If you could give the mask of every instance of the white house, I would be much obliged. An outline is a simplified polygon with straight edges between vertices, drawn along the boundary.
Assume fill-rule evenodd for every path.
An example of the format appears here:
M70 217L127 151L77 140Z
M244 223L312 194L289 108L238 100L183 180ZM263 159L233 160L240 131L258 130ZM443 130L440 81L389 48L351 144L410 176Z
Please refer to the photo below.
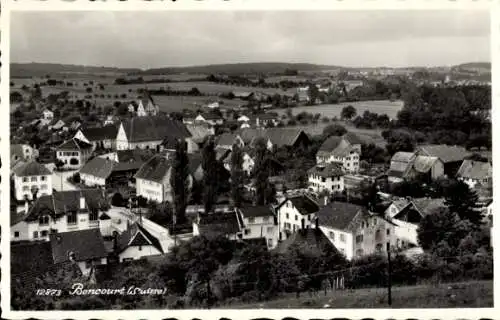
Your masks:
M242 164L242 170L249 176L250 176L252 172L255 165L255 162L248 152L243 151L242 154L243 159ZM223 159L223 164L225 169L230 172L231 170L231 156L230 154Z
M23 164L16 168L15 168L13 176L16 200L21 201L26 199L33 200L33 193L36 193L36 196L44 196L52 194L52 173L48 168L32 160Z
M157 152L161 151L161 145L165 138L181 139L187 142L187 149L188 153L193 153L199 149L198 145L191 139L191 134L184 123L160 116L153 117L149 116L143 117L135 117L129 120L122 122L119 127L116 142L117 150L148 149L156 150Z
M71 169L75 170L81 168L86 162L92 154L93 149L92 145L84 141L74 138L73 138L60 145L56 148L56 159L62 161L65 169Z
M45 109L43 112L43 119L47 120L52 121L54 117L54 113L50 110L49 109Z
M330 136L321 146L316 156L316 160L318 164L325 163L325 164L332 163L341 163L345 172L350 173L357 173L359 170L359 166L362 140L357 135L350 133L348 133L341 137L337 136Z
M212 113L206 113L202 114L198 114L195 118L194 121L196 122L207 123L213 126L217 125L221 125L224 123L224 119L220 116L218 114Z
M303 221L305 227L314 225L314 219L320 208L317 202L308 196L306 195L287 196L275 209L278 219L279 230L281 239L285 239L292 233L300 229Z
M107 259L108 253L105 246L103 238L98 229L90 229L86 230L80 230L67 232L55 233L50 234L50 241L53 260L55 264L67 262L73 262L77 264L83 275L88 276L96 266L107 264Z
M273 212L269 206L249 206L236 209L240 215L243 223L242 239L252 239L265 238L268 249L272 249L276 247L279 239L279 229Z
M170 178L172 171L172 159L169 158L168 154L163 155L157 155L151 158L150 160L143 164L135 176L136 182L136 195L146 197L144 198L160 203L166 201L173 202L172 188L170 182ZM191 174L188 178L188 183L189 189L192 185L193 181Z
M342 192L344 189L344 177L343 165L339 163L332 163L328 164L319 164L308 170L308 177L309 187L313 189L315 192L319 192L326 191L330 193L337 192Z
M128 225L126 230L121 234L116 236L116 251L120 262L136 260L149 256L159 255L164 254L160 241L138 222L131 225Z
M196 219L193 220L193 236L200 236L198 235L211 236L222 235L226 237L230 240L237 240L242 239L242 223L241 218L234 210L229 212L222 212L211 214L205 214L199 213Z
M34 240L48 240L49 233L74 231L95 228L99 228L99 216L110 208L103 190L95 189L89 189L87 190L78 190L58 192L53 192L52 195L42 196L36 199L31 207L26 201L24 213L18 213L14 217L15 224L11 226L11 241Z
M137 104L138 104L136 112L137 117L153 116L157 116L159 113L159 108L154 102L151 96L145 96L138 100Z
M462 181L468 185L470 189L475 189L480 186L485 185L492 182L492 172L493 170L491 162L484 162L469 160L464 160L457 173L457 178Z

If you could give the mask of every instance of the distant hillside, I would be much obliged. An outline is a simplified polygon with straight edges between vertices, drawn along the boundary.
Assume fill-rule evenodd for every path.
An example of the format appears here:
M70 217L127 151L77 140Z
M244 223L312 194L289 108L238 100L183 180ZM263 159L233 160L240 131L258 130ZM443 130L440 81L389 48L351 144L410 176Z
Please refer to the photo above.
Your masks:
M485 73L490 73L491 71L491 63L489 62L475 62L473 63L466 63L455 66L452 68L454 71L461 72Z
M286 70L309 71L325 71L343 69L343 67L312 64L306 63L289 63L267 62L265 63L249 63L227 64L203 65L199 66L177 67L170 67L149 69L140 72L140 74L149 75L176 74L180 73L203 74L226 74L230 75L239 74L257 74L261 73L266 74L283 74Z
M42 77L46 75L55 75L86 74L98 74L102 75L107 74L126 74L140 71L140 69L127 68L121 69L122 68L105 67L74 65L63 64L45 63L10 63L10 73L12 78L27 77Z

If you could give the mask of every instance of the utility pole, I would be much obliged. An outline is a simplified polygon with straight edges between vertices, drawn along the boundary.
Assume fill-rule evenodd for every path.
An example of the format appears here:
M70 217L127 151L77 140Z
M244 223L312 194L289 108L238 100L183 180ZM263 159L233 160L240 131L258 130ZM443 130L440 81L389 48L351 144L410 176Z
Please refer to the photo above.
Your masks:
M392 278L391 280L392 271L391 260L390 243L387 243L387 248L388 266L388 305L391 306L392 304L392 295L391 288L392 282L391 284Z

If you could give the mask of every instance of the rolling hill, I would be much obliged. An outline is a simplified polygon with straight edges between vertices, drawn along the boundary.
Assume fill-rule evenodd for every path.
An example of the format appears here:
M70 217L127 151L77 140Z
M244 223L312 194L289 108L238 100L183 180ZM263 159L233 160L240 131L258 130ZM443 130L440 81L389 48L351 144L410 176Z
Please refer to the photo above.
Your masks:
M84 74L105 75L107 74L112 75L125 74L139 72L141 69L126 68L123 69L110 67L88 66L78 65L47 63L10 63L10 73L12 78L33 77L43 77L46 75L73 75Z

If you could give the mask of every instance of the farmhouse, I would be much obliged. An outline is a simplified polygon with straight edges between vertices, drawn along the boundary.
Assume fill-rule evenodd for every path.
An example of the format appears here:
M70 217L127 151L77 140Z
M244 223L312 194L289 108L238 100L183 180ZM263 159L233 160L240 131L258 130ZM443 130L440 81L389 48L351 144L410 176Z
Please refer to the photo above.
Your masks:
M440 159L436 157L424 156L419 155L413 152L397 152L392 156L390 167L387 173L389 182L394 183L401 182L406 179L410 179L419 177L427 181L435 180L444 175L444 166Z
M249 176L250 176L252 172L255 165L255 162L253 158L250 154L249 152L243 151L242 152L243 161L242 164L242 170ZM230 172L231 170L232 163L231 162L231 153L227 154L222 160L223 165L226 170Z
M49 169L33 160L30 161L15 168L13 176L15 193L16 200L21 201L25 199L32 200L34 196L40 195L43 196L52 194L52 174Z
M195 123L206 123L212 125L212 126L221 125L224 123L224 119L219 115L211 112L212 113L207 113L199 114L194 118Z
M457 178L465 183L472 189L480 189L483 185L487 185L492 182L492 173L493 169L490 161L484 162L469 160L464 160L457 173Z
M117 254L119 258L119 262L123 262L141 259L141 258L149 256L160 255L164 253L159 239L154 236L145 228L139 223L135 223L131 225L128 225L126 230L116 237L116 247L115 254Z
M269 206L248 206L237 209L236 210L241 217L243 231L242 232L242 239L255 239L266 238L267 249L272 249L278 244L279 232L277 222L273 212Z
M94 151L96 148L101 149L116 149L116 139L118 131L118 127L114 125L108 125L108 126L89 128L82 128L76 133L74 137L82 141L92 144Z
M95 228L99 228L99 224L98 219L101 214L109 209L109 205L103 190L95 189L89 189L87 190L79 190L59 192L53 192L52 195L38 197L30 208L26 201L24 214L18 214L14 217L16 222L11 228L11 241L35 240L47 240L50 232L63 232Z
M107 264L107 258L108 254L104 244L104 241L99 229L90 229L86 230L82 230L58 233L50 234L50 241L54 263L58 264L66 262L72 262L77 264L83 275L89 275L95 267L95 266Z
M152 116L157 116L159 113L159 108L154 102L151 96L147 95L146 95L142 97L137 101L137 108L135 109L136 115L139 117Z
M345 171L349 173L357 173L359 170L359 164L361 152L361 147L362 141L356 134L348 133L341 137L335 136L329 137L321 146L316 156L317 163L341 163Z
M15 162L19 160L29 160L34 159L37 155L37 154L36 150L32 147L28 145L24 144L14 144L10 146L11 162Z
M104 187L119 182L126 184L128 183L129 179L133 177L140 167L139 163L129 162L125 162L121 163L103 158L99 157L95 157L84 165L79 171L81 180L82 183L89 187L99 186Z
M50 110L49 109L45 109L43 112L43 119L47 120L52 121L54 117L54 113Z
M275 209L277 214L280 232L280 239L284 239L290 236L294 232L301 228L302 224L306 227L314 224L314 219L320 208L317 202L308 196L306 195L287 196Z
M234 144L239 144L237 145L241 148L245 146L244 142L241 137L235 134L231 133L222 133L217 139L216 144L216 148L219 149L227 149L232 150Z
M198 218L193 221L193 236L197 236L201 235L208 236L222 235L231 240L237 240L242 238L241 230L242 228L242 223L241 218L234 210L229 212L222 212L215 214L198 214Z
M198 148L197 144L192 141L190 132L182 122L176 121L165 117L159 116L153 117L146 116L142 117L136 117L126 121L122 121L119 127L117 137L117 150L144 149L152 149L159 152L161 148L160 145L166 137L168 137L185 140L188 144L188 152L191 153L197 150Z
M470 154L465 148L460 146L440 145L423 145L418 147L417 148L417 153L420 155L432 157L436 157L443 163L444 167L444 174L450 177L454 177L461 165L463 160Z
M325 191L329 193L340 192L344 191L344 174L343 165L339 163L331 163L327 164L319 164L308 170L308 177L309 187L316 192L320 192Z
M76 138L72 138L62 144L56 148L56 158L64 163L64 168L69 169L77 169L81 168L84 163L88 160L92 153L92 145L88 143Z
M241 130L237 133L246 145L252 145L259 138L263 138L267 140L268 148L271 149L275 146L277 148L286 147L301 148L305 148L310 144L310 140L306 133L301 128L270 128L266 129L245 129Z

